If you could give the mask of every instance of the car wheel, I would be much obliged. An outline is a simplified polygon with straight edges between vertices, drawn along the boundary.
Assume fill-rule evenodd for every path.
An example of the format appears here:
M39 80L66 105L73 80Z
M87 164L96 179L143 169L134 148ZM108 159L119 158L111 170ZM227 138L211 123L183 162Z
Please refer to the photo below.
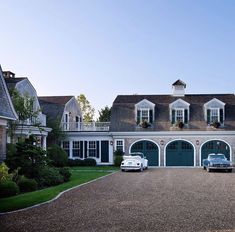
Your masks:
M211 172L211 169L209 168L207 168L207 172Z
M231 173L232 171L232 169L228 169L227 171Z
M203 166L203 170L206 170L206 168L207 167Z
M122 172L125 172L125 169L121 169Z
M143 172L143 165L141 165L140 172Z

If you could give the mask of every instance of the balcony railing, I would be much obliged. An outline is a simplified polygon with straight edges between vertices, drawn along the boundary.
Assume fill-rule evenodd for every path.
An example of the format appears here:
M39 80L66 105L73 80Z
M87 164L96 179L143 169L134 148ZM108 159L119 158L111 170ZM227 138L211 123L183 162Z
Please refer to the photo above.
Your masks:
M79 122L70 122L68 123L62 123L62 130L65 131L109 131L110 122L91 122L87 123Z
M46 126L46 115L44 114L39 114L36 118L28 119L24 121L19 121L19 124L26 125L28 125L26 126L33 125L31 126L38 124L40 126Z

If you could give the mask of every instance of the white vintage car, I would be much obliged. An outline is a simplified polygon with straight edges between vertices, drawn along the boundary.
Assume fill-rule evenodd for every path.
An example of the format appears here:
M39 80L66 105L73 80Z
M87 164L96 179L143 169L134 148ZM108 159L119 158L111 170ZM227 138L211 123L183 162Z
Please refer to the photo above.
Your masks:
M143 153L139 152L130 153L130 154L126 156L124 154L123 159L123 160L120 167L122 171L133 170L138 170L142 172L143 170L148 168L148 161L144 155Z

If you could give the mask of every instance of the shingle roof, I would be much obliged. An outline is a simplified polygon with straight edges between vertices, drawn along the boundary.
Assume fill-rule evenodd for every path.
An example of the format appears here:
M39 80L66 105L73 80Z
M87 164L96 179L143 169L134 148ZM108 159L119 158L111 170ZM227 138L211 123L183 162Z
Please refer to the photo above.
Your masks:
M177 81L172 84L173 86L178 85L184 85L182 86L186 87L186 85L182 80L178 79Z
M13 88L15 88L16 84L23 80L28 79L25 77L21 77L19 78L5 78L5 81L7 85L8 89Z
M155 104L155 122L151 128L148 128L148 130L159 131L169 131L171 126L169 112L169 104L173 102L178 99L182 99L190 104L190 114L189 129L196 130L205 130L207 125L204 119L204 115L203 108L204 104L214 98L218 99L225 103L225 130L235 130L235 94L192 94L190 95L186 95L183 97L177 97L170 95L118 95L113 103L111 115L111 122L110 131L135 131L139 129L136 127L135 116L135 104L139 102L144 99L146 99Z
M11 119L15 120L17 116L17 114L16 114L10 98L5 82L4 78L3 77L1 66L0 67L0 117L5 118Z
M38 97L40 105L44 114L46 114L49 119L57 119L61 120L64 110L65 105L69 100L73 98L73 96L40 96L42 97Z

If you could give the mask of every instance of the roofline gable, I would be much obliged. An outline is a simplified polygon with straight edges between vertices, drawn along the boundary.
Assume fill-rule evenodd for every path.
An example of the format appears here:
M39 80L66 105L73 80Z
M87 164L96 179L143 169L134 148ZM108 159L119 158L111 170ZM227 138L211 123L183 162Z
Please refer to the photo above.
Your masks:
M134 107L138 107L138 105L140 105L144 103L148 104L149 105L154 108L155 106L155 104L150 101L146 99L144 99L142 100L134 105L136 106Z
M223 102L216 98L214 98L204 104L204 107L208 107L206 106L210 104L210 103L215 101L216 102L219 104L221 104L223 107L227 104Z
M169 104L170 109L172 106L173 105L177 103L178 102L179 102L186 105L188 108L190 105L191 104L187 102L182 99L178 99L173 102Z

